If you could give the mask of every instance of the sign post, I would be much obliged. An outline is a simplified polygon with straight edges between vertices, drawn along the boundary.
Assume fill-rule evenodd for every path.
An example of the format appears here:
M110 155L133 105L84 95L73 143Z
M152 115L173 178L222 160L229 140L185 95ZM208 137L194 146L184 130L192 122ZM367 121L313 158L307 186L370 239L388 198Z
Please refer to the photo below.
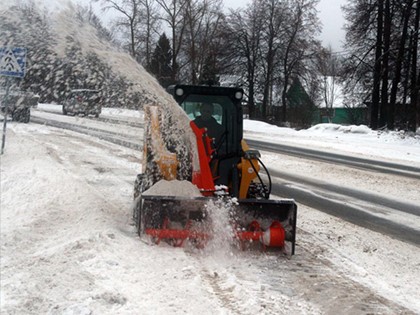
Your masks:
M6 76L6 91L5 95L3 99L4 107L4 118L2 140L1 150L1 154L3 154L5 145L6 135L7 118L8 112L8 99L9 91L11 83L10 81L10 77L14 77L22 79L24 77L26 68L26 49L19 47L0 47L0 76Z

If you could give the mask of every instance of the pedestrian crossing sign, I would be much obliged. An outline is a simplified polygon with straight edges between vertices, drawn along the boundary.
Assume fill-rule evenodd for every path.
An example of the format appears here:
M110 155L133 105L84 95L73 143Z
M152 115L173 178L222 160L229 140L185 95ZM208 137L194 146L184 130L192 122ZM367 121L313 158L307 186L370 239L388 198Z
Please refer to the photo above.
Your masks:
M0 76L10 76L14 77L23 78L25 74L26 62L26 49L21 47L0 47Z

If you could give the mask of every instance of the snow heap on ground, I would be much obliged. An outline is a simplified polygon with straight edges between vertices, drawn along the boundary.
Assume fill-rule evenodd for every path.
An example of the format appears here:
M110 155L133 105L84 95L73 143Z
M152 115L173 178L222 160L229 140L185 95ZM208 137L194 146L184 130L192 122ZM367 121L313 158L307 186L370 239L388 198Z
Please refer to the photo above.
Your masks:
M143 195L169 196L190 197L198 197L202 196L198 188L190 182L183 180L184 181L174 180L170 181L164 180L160 180L155 184L143 193Z
M319 131L333 131L345 133L366 134L367 134L373 131L368 127L364 125L355 126L355 125L346 126L335 124L318 124L308 129L308 130Z

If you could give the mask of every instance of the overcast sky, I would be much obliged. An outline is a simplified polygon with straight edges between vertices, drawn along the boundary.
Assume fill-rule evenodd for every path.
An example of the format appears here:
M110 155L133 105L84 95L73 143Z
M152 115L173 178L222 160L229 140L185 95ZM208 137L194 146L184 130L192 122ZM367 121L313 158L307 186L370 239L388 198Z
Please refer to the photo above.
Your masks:
M345 37L345 33L343 29L344 24L344 20L343 13L341 9L341 6L345 5L348 0L320 0L318 7L319 14L319 18L323 25L323 30L321 36L322 41L324 46L331 45L334 51L338 51L342 50L342 45L344 41Z
M322 33L320 37L324 46L328 47L330 44L334 51L342 51L342 44L344 41L345 33L343 29L344 21L343 14L341 10L341 6L345 4L349 0L320 0L318 7L319 14L319 18L322 23L323 27ZM225 7L232 8L244 7L250 0L224 0Z

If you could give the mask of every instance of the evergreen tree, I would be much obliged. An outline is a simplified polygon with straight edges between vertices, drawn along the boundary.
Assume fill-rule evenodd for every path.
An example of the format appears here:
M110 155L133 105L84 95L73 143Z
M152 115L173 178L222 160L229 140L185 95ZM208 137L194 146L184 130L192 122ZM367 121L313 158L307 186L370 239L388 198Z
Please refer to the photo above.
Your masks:
M220 70L218 69L215 55L209 55L205 60L203 66L202 73L200 79L200 83L205 84L214 85L218 85L220 84L219 79Z
M307 127L311 126L316 109L315 105L305 90L302 84L298 78L295 78L287 92L287 103L289 115L289 121L296 126L301 127Z
M169 40L164 32L160 37L153 54L150 67L150 71L157 79L161 85L165 88L172 83L171 77L172 69L171 64L172 56L170 44Z

